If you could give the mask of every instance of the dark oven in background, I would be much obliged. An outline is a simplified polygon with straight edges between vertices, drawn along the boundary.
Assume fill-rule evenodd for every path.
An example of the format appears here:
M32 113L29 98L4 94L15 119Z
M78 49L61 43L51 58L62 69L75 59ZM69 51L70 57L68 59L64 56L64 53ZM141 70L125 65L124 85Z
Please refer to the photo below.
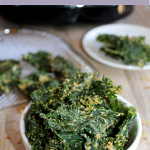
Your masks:
M0 6L0 15L6 19L19 23L45 23L49 22L70 23L80 22L93 23L104 23L111 22L126 16L132 12L133 10L133 6L127 5L129 6L123 5L47 5L49 6L41 5L29 5L31 6L23 5L13 5L11 6Z

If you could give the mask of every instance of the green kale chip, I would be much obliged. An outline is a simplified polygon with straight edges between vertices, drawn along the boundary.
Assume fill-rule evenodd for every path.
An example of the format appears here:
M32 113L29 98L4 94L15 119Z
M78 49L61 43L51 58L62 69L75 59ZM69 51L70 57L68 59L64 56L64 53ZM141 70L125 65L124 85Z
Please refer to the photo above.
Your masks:
M109 55L114 58L119 59L119 58L124 60L125 64L130 64L137 65L141 67L143 67L148 62L150 62L150 46L145 43L145 37L133 37L129 38L128 36L118 36L114 35L102 34L97 37L97 41L101 42L104 44L102 48L99 50L106 52L107 55Z
M65 60L64 58L60 56L56 56L56 57L52 59L50 64L51 72L54 72L57 78L61 81L63 81L65 78L69 78L77 74L75 73L80 70L76 68L74 64L70 61L69 60Z
M23 60L26 61L37 68L38 70L42 70L48 72L49 72L50 68L49 64L50 66L51 54L44 51L40 51L34 54L35 53L28 53L27 57L26 55L23 55Z
M51 77L47 76L47 75L44 71L40 71L38 70L36 71L31 74L27 76L23 79L19 79L18 82L18 84L17 85L20 90L30 99L31 99L30 96L30 95L33 91L41 89L45 89L50 86L58 87L59 83L59 82Z
M15 65L19 65L19 62L17 61L13 60L9 59L11 60L6 60L0 61L0 75L6 72L7 71L8 71Z
M50 149L65 150L108 150L112 149L113 150L122 149L129 137L129 126L132 122L136 115L136 111L133 107L127 108L124 103L123 103L118 100L116 95L119 90L121 90L121 86L114 86L113 81L105 77L101 79L95 77L91 74L83 73L77 73L77 75L65 80L60 86L55 88L51 86L47 89L34 91L32 94L32 98L31 111L28 117L28 130L26 131L26 135L28 139L31 144L33 150L46 150ZM126 127L126 131L124 130Z
M25 67L18 61L12 60L0 60L0 94L4 93L3 92L7 93L11 92L20 91L26 95L29 100L31 100L31 96L30 95L33 91L43 89L45 89L51 86L58 87L59 83L63 82L65 78L68 78L76 74L77 71L79 71L74 65L73 63L67 60L60 56L56 56L55 58L51 59L51 54L47 52L43 51L40 51L36 53L28 53L27 55L23 55L22 59L35 67L34 69L35 71L29 75L25 76L27 77L22 76L24 72L20 69ZM27 66L28 71L30 71L30 70ZM26 67L25 70L26 72Z
M19 62L10 60L6 61L4 61L0 64L0 68L1 68L3 72L0 76L0 90L6 93L13 92L11 91L16 91L17 89L17 81L19 77L20 79L21 74L21 70L19 66Z
M61 56L57 56L51 59L51 54L43 51L40 51L34 54L29 52L27 56L23 55L23 60L26 61L37 68L39 70L44 71L48 73L49 72L54 73L55 77L56 75L57 80L62 82L66 78L70 78L72 76L76 75L76 72L79 71L71 61L67 60L66 60L62 57Z
M116 148L122 150L123 150L123 146L125 145L129 138L129 127L131 123L132 123L134 119L137 115L136 113L136 109L130 106L128 111L126 119L124 120L122 124L119 128L119 132L115 137L115 142L114 140L115 146Z

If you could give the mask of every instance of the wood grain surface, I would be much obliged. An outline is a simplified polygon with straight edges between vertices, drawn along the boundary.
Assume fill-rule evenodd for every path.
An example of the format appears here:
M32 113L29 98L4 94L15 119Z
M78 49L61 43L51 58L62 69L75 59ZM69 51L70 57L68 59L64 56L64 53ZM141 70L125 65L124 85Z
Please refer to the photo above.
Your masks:
M143 123L142 136L138 146L137 150L150 150L150 70L146 71L127 71L119 69L112 68L99 63L88 56L84 51L81 44L82 39L85 33L89 30L97 26L100 26L100 24L88 24L80 23L76 24L60 25L43 24L39 25L24 25L20 26L12 22L7 21L0 17L0 31L1 31L7 28L25 28L43 30L56 34L60 36L66 40L69 44L73 46L74 49L94 66L100 73L101 77L104 75L114 80L114 85L123 85L123 91L118 93L132 103L139 113ZM21 113L24 108L27 105L25 104L17 106L6 109L0 110L0 150L25 150L20 134L19 128L19 124ZM150 27L150 6L135 6L134 11L128 16L124 18L114 22L111 24L120 24L124 23L140 25L147 27Z

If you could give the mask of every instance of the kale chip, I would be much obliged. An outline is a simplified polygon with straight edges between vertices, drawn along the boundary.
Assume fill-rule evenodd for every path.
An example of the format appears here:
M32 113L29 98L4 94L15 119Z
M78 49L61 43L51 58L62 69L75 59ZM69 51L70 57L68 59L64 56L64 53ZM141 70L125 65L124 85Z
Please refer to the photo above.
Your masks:
M117 59L121 59L124 60L125 64L130 64L137 65L141 67L143 67L148 62L150 62L150 46L145 43L145 37L133 37L129 38L128 36L118 36L114 35L102 34L97 37L97 41L101 42L104 44L102 48L100 48L100 50L105 52L108 55L112 57Z
M33 150L47 150L51 149L64 150L111 150L109 149L115 150L119 149L122 150L129 138L129 126L132 122L136 116L136 112L135 108L131 107L127 108L124 103L118 100L116 96L117 92L121 90L121 86L114 86L113 81L105 77L101 79L95 77L91 74L78 72L77 75L65 80L60 86L56 88L52 87L42 90L33 91L32 96L31 111L28 117L28 130L26 131L26 135L31 145Z

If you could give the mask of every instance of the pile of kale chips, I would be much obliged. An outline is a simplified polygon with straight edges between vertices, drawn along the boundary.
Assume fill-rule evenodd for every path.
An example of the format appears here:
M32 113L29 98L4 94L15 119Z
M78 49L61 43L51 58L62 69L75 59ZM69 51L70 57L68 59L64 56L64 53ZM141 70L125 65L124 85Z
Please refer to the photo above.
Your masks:
M22 78L22 72L23 68L20 67L20 61L12 60L1 60L0 63L0 91L7 93L19 91L23 92L27 97L30 101L30 94L35 90L47 88L47 87L52 86L57 87L65 78L70 77L76 74L76 73L79 69L76 68L73 63L68 60L66 60L62 57L61 56L57 56L53 58L52 59L51 54L44 51L40 51L36 53L28 53L27 55L23 55L23 56L22 60L27 62L36 68L36 71L35 71L28 75L24 78ZM56 76L55 77L49 76L48 73L54 73L52 74Z
M145 37L133 37L129 38L128 36L119 36L106 34L102 34L97 37L97 41L101 42L103 43L103 47L99 49L104 52L108 55L112 57L117 59L121 59L124 60L125 64L130 65L137 65L141 67L142 67L147 64L146 63L150 62L150 46L145 43Z
M108 78L103 77L102 79L95 77L91 74L78 72L76 76L74 76L69 79L65 79L59 87L55 88L51 86L47 89L34 91L32 94L31 111L28 116L28 127L25 133L32 147L32 150L96 150L122 150L129 138L129 127L132 122L136 116L136 109L132 107L127 108L124 103L118 100L116 95L118 91L120 91L122 87L120 86L114 86L112 80Z

